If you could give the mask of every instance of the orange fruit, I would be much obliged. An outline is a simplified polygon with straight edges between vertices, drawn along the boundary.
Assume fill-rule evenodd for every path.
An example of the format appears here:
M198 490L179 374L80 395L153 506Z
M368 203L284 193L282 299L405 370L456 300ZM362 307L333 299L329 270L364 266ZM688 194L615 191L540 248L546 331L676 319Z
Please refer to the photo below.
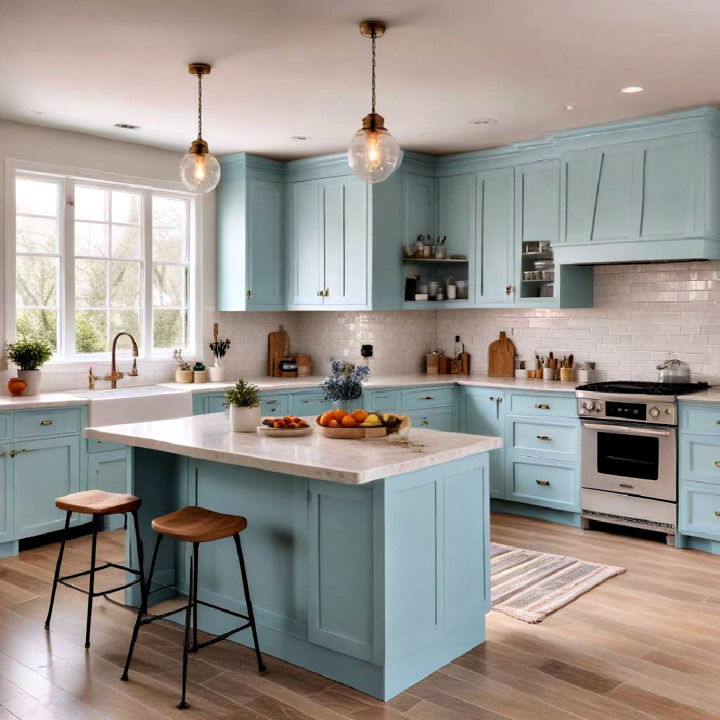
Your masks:
M352 415L356 422L359 424L365 421L370 413L362 409L358 409L353 412Z
M323 426L329 426L334 417L333 411L327 411L321 415L319 422Z
M353 415L347 414L342 418L341 423L343 427L350 428L355 427L357 423Z
M333 418L329 423L329 427L337 428L341 426L339 421Z
M348 415L348 413L344 410L340 409L332 410L333 416L338 422L341 422L344 417Z

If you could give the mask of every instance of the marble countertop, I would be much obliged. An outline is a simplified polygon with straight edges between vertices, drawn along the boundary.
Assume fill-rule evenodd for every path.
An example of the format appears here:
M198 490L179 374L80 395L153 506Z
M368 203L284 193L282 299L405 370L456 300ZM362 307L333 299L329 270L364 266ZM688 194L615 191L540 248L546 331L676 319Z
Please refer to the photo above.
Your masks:
M704 391L679 396L678 398L680 402L706 403L709 404L720 404L720 386L713 386Z
M264 436L256 433L236 433L230 431L228 418L221 413L174 419L85 429L86 437L187 456L194 458L346 484L361 484L448 462L501 447L503 441L498 437L463 434L411 428L409 444L386 439L362 440L342 440L326 438L315 431L312 435L288 438Z
M409 374L372 375L364 385L364 389L377 389L389 387L407 387L453 385L484 387L494 387L508 389L559 392L573 392L579 383L571 382L547 381L522 378L503 378L474 375L432 375L407 373ZM259 387L261 391L278 391L312 389L317 389L325 376L309 376L296 378L248 377L244 378ZM213 383L184 384L176 383L162 383L162 387L183 388L192 393L218 392L232 386L235 382L217 382Z
M89 399L68 393L58 393L43 393L36 395L15 397L7 395L0 396L0 411L27 409L36 409L60 407L76 405L88 405Z

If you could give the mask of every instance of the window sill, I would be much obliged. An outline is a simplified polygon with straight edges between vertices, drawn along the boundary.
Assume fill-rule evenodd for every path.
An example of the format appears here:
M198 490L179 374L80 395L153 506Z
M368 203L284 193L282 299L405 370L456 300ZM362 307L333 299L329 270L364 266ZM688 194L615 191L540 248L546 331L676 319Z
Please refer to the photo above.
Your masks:
M95 356L82 359L58 360L49 362L41 368L44 373L51 374L57 374L78 371L87 371L89 367L95 368L109 366L112 358L108 356ZM170 369L176 366L177 362L170 357L152 357L150 358L137 358L138 368ZM133 357L129 354L117 354L116 361L124 372L129 369L132 364ZM185 358L188 363L193 363L203 358L188 354Z

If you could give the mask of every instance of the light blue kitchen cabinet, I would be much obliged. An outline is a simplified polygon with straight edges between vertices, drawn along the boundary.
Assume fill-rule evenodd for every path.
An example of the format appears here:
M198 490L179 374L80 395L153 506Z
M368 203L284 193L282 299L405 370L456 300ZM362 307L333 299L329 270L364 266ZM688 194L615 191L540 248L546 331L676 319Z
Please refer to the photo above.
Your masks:
M98 489L114 493L127 493L127 453L125 449L88 454L87 462L87 475L88 489ZM124 527L126 519L124 514L107 516L103 518L105 529L118 529ZM85 520L90 521L89 516Z
M283 164L241 153L222 158L222 178L218 188L217 307L223 311L254 310L278 310L284 308L284 242L283 231L284 199Z
M323 305L325 281L324 225L324 200L322 184L317 179L291 183L289 190L290 202L288 213L289 243L288 252L289 262L287 276L289 280L289 293L288 304L289 308L308 306L319 306Z
M305 307L361 309L368 306L368 186L353 175L319 180L310 180L293 183L291 187L289 254L290 295L288 301L290 309L301 309Z
M476 179L477 194L475 211L476 223L476 265L475 282L477 302L478 306L506 305L513 303L514 267L514 242L515 180L513 167L478 172Z
M310 390L308 391L299 391L290 395L291 414L298 416L317 416L328 410L332 409L333 405L332 401L324 400L322 391L316 390Z
M12 459L10 455L13 448L11 444L4 444L0 446L0 498L2 505L0 508L0 543L3 543L14 540L14 528L13 513L14 503L13 496L14 492L12 476Z
M461 403L461 415L460 424L464 431L473 434L504 437L505 419L505 393L497 388L463 387L463 397ZM505 498L505 448L500 448L489 453L489 474L490 498Z
M550 241L554 246L559 238L559 189L560 181L559 162L555 160L544 160L515 166L515 232L517 245L527 242Z
M423 429L427 429L450 432L454 431L454 412L452 407L436 407L419 410L414 410L404 411L410 419L413 427Z
M524 504L537 505L547 509L576 513L580 513L580 484L579 469L577 464L511 455L507 456L506 485L506 499Z
M364 409L371 411L386 412L400 412L400 391L393 389L374 389L374 390L365 390L360 402Z
M405 237L405 244L413 243L419 235L435 234L436 228L436 204L437 181L432 177L406 172L402 172ZM397 248L398 252L402 252L402 248Z
M17 539L34 536L61 529L64 525L65 513L55 508L54 499L80 490L80 439L78 435L15 442L14 448L15 456L12 460L14 497L14 534Z
M716 543L720 542L720 485L683 480L679 486L678 509L678 529L680 533L691 538L698 538L712 541ZM697 549L705 549L703 546Z

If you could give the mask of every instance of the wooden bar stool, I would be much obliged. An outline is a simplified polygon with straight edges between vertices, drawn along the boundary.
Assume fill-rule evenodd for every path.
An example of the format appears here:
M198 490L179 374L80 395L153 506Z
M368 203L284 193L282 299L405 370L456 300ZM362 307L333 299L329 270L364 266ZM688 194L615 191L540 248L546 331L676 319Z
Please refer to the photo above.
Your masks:
M140 582L142 598L145 598L145 590L143 560L143 548L139 530L138 509L141 504L141 499L132 495L107 492L95 489L70 494L56 499L55 504L60 509L66 511L66 518L63 536L56 565L49 607L44 627L49 630L58 583L88 595L85 648L89 648L93 601L95 597L104 596L127 588ZM97 538L98 529L102 516L124 513L132 513L134 523L138 557L138 570L111 562L96 567ZM92 515L92 539L90 568L84 571L61 577L60 572L72 512ZM95 573L111 567L139 576L135 579L124 585L99 592L94 591ZM67 581L86 575L90 575L88 591Z
M246 517L219 513L196 506L190 506L152 520L152 528L158 534L154 549L143 602L138 612L122 678L126 682L137 637L141 626L185 611L185 631L183 647L182 686L181 700L176 707L182 709L189 708L186 697L188 654L225 639L238 632L251 628L259 672L266 670L260 650L239 533L247 527ZM233 536L239 561L247 610L247 616L198 599L198 564L200 543L208 542ZM160 544L164 536L191 543L193 547L190 567L188 603L178 608L158 615L143 617L147 612L147 599L151 586ZM227 614L246 620L245 624L202 643L198 643L198 631L197 614L199 605L215 609ZM193 637L190 643L191 624Z

